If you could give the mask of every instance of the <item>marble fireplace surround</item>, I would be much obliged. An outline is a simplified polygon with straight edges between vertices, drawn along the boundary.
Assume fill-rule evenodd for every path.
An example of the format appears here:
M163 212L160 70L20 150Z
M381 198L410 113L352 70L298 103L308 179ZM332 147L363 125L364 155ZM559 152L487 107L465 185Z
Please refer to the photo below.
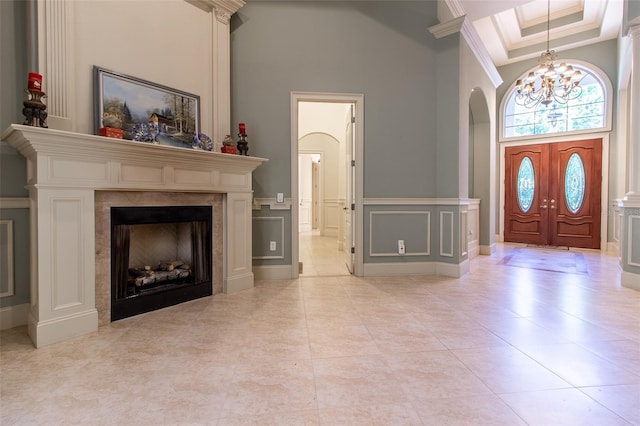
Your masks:
M100 277L106 276L103 257L111 255L104 248L104 209L111 205L177 205L208 204L214 207L214 262L221 266L221 286L217 291L232 292L250 288L253 284L251 249L252 171L267 159L162 146L49 129L12 124L2 135L2 139L27 158L27 185L30 200L31 258L30 308L28 320L28 332L36 348L97 330L99 325L109 321L109 311L105 307L105 300L110 300ZM221 229L222 245L215 237L217 229ZM216 263L216 250L222 254Z

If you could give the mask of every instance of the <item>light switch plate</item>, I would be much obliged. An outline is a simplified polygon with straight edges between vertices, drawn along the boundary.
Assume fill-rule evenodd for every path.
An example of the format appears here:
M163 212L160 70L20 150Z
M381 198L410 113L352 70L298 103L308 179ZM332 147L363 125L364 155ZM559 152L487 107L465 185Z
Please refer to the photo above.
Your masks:
M276 202L279 203L284 203L284 194L282 193L277 193Z

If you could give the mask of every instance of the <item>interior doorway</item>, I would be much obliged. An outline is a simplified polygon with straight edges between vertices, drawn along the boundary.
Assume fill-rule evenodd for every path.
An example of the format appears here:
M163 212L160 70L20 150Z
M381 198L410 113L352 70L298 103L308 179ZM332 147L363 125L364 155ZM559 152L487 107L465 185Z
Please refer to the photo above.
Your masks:
M298 93L292 94L292 210L292 269L292 276L318 276L359 274L362 267L362 255L356 248L362 245L361 218L357 208L362 206L362 173L360 163L362 156L362 114L363 102L362 95L320 94Z
M347 193L352 193L350 180L346 178L350 168L347 164L347 152L351 152L353 143L352 136L349 131L353 116L353 105L349 103L319 102L298 102L298 109L298 175L299 213L298 217L299 231L299 257L300 273L305 276L317 276L348 275L351 271L344 259L345 223Z

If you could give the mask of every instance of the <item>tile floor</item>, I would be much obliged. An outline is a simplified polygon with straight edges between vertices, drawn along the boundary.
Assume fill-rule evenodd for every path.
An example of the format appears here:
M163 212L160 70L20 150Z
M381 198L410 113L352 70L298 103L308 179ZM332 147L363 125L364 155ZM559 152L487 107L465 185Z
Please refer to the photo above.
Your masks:
M358 278L349 276L303 277L297 280L257 282L253 290L207 298L112 323L95 333L34 350L23 326L0 333L0 425L46 424L57 425L172 425L176 424L253 425L640 425L640 292L618 286L619 274L615 257L592 251L579 251L589 273L569 273L537 269L535 261L510 265L502 260L513 252L514 246L500 245L496 254L471 260L471 272L459 279L434 276ZM536 259L540 252L520 247L518 251Z
M344 253L338 250L338 241L336 237L332 237L320 236L319 231L312 231L310 232L301 232L299 235L299 261L303 263L303 269L302 276L306 277L313 276L331 276L350 275L346 266Z

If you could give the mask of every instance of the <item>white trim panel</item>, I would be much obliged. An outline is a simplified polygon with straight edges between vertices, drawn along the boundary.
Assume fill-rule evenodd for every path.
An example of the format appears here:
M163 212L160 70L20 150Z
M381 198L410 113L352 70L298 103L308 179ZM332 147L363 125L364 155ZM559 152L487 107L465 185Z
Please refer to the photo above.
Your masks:
M277 250L281 254L270 256L253 256L252 259L255 260L280 259L284 259L284 255L285 223L285 217L256 217L251 218L255 221L258 220L277 220L281 222L280 229L281 227L280 240L277 244L280 248Z
M633 248L640 250L640 244L635 244L634 246L631 236L634 235L634 226L640 228L640 215L628 215L628 227L627 234L629 237L627 243L627 264L636 267L640 267L640 263L634 261L634 259L640 259L640 253L635 253Z
M10 197L0 197L0 209L27 209L30 207L29 202L29 198L27 197L14 198Z
M14 259L14 253L15 251L13 234L14 226L13 228L14 221L9 219L10 220L0 220L0 228L6 228L4 232L6 233L6 241L0 240L0 264L2 272L2 275L6 275L7 283L7 290L4 292L0 292L0 298L13 296L15 293Z
M454 257L454 226L453 228L454 220L454 211L440 211L440 221L439 225L440 233L440 250L439 254L443 257ZM451 218L451 231L449 236L450 242L450 248L451 248L450 252L444 252L444 240L446 236L444 234L443 224L445 215L449 215Z
M431 237L430 233L431 223L431 211L371 211L369 215L369 257L385 257L394 256L398 257L421 256L430 256L430 243ZM397 252L383 253L374 253L373 247L374 247L373 241L374 237L373 227L374 215L422 215L426 216L426 228L427 232L426 236L426 250L422 252L407 252L403 255L398 254Z

